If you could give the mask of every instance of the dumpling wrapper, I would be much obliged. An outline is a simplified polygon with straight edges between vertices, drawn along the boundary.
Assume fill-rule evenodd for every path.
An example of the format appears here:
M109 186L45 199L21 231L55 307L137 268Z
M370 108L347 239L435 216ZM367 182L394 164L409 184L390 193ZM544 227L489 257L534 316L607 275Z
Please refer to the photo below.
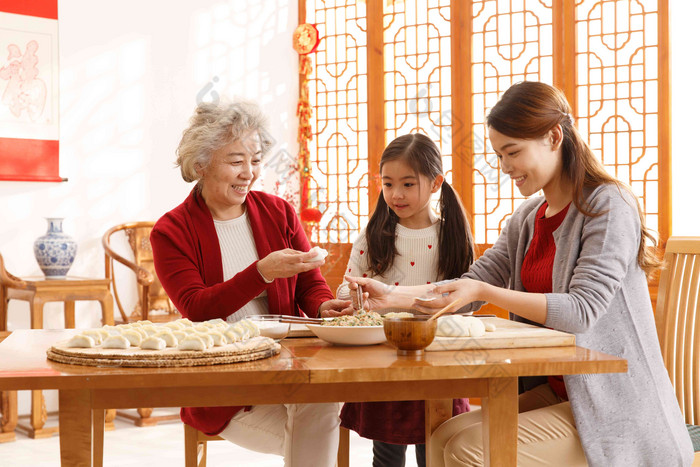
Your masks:
M140 345L140 349L151 350L162 350L166 348L166 342L162 339L154 336L150 336L142 341Z
M156 334L151 337L159 338L165 341L167 347L175 347L178 345L179 341L176 336L171 331L162 330Z
M453 315L438 317L438 324L436 332L436 336L451 337L482 337L485 333L485 327L483 322L479 319L471 316Z
M70 348L91 348L95 347L95 342L93 338L87 335L81 334L77 334L70 339L67 343L66 346Z
M128 339L132 346L139 347L143 338L141 334L135 330L131 329L127 329L122 332L122 336Z
M122 335L112 335L103 341L102 346L103 348L112 349L128 349L131 344L127 338Z
M185 350L204 351L207 347L203 340L199 336L194 334L190 334L178 344L178 350Z

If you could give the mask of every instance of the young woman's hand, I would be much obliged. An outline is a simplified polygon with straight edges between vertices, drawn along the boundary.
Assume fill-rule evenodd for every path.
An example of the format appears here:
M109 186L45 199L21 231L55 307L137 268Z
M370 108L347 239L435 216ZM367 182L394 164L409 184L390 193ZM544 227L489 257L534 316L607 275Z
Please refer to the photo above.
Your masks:
M286 278L291 277L297 274L315 269L323 265L325 260L313 262L307 262L316 256L316 252L303 252L291 249L284 249L270 253L264 258L258 261L257 268L264 278L268 280L273 280L279 278Z
M461 299L462 306L466 305L474 301L480 300L478 296L480 288L483 283L470 279L460 279L443 285L435 286L433 290L428 295L430 298L437 297L429 301L419 300L414 300L412 307L426 314L433 314L457 299Z
M322 303L319 309L319 316L323 318L330 317L335 317L343 315L352 315L354 311L352 305L352 301L350 300L333 299Z

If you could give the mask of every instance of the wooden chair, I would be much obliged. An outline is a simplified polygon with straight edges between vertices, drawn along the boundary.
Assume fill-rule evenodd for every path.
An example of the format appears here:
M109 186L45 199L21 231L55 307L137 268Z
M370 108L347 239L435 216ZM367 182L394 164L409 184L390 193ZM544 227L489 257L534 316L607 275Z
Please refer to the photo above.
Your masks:
M123 321L149 320L158 322L169 321L181 318L180 314L175 310L172 303L163 289L155 273L153 262L153 255L149 237L155 222L132 222L118 225L111 228L105 233L102 239L102 243L105 253L105 277L111 280L113 294ZM121 263L134 273L138 290L138 301L133 311L127 316L118 294L117 282L114 270L114 261ZM123 232L127 239L134 257L132 261L127 259L115 251L112 245L112 236L118 232ZM160 315L152 310L161 311Z
M216 436L208 436L196 429L186 424L183 424L184 428L185 448L185 467L206 467L207 441L223 440L223 438ZM337 467L349 467L349 431L341 426L339 436L340 436L337 461Z
M148 221L119 224L111 228L103 235L102 242L105 254L105 277L110 280L112 292L123 322L143 320L150 320L156 322L170 321L181 318L163 288L155 273L153 262L153 254L150 243L150 233L155 223ZM114 266L114 260L122 264L134 273L138 292L138 302L128 316L119 297L117 281ZM153 408L138 408L138 416L122 411L117 411L118 416L132 420L136 426L145 426L156 425L159 421L174 420L179 420L179 414L171 414L159 416L152 416ZM128 259L115 251L116 233L123 233L127 240L133 254L133 260Z
M700 431L700 344L700 267L700 237L670 237L667 243L664 260L664 268L661 273L656 312L656 322L663 359L676 393L677 398L690 433ZM696 446L695 464L700 465L700 446Z

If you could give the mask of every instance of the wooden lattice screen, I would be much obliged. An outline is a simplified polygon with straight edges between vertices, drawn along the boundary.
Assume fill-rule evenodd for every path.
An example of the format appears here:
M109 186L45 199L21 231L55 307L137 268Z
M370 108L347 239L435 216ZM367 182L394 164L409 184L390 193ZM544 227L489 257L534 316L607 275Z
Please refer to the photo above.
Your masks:
M347 259L348 246L367 222L379 192L378 163L383 147L397 135L420 130L438 142L443 153L447 180L458 190L469 210L476 240L484 247L494 242L509 216L522 200L510 180L501 174L496 157L485 140L484 116L510 84L524 80L541 80L555 85L565 92L573 108L577 125L610 172L633 187L643 206L650 228L657 230L662 246L671 230L669 29L668 0L485 0L481 1L415 0L299 0L299 21L317 24L321 37L310 84L310 98L313 109L312 176L311 195L324 213L321 222L311 230L312 242L330 245L335 261L330 261L326 275L332 283L338 280Z

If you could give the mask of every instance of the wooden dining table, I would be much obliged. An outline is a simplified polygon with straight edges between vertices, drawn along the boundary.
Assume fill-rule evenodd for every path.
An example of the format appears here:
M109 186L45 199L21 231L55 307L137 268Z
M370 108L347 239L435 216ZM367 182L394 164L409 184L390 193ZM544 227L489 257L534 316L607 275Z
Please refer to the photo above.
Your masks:
M486 466L516 466L517 459L518 376L623 372L627 370L627 360L577 346L516 349L481 349L429 352L419 357L400 356L387 344L356 347L334 346L316 338L284 339L278 356L261 360L231 364L174 368L138 368L81 366L57 363L46 359L46 351L52 344L70 338L76 330L18 330L0 344L0 391L16 390L58 389L59 395L60 456L62 466L102 466L104 410L111 408L245 405L293 403L426 400L426 441L440 423L451 417L452 397L482 397L483 437Z

